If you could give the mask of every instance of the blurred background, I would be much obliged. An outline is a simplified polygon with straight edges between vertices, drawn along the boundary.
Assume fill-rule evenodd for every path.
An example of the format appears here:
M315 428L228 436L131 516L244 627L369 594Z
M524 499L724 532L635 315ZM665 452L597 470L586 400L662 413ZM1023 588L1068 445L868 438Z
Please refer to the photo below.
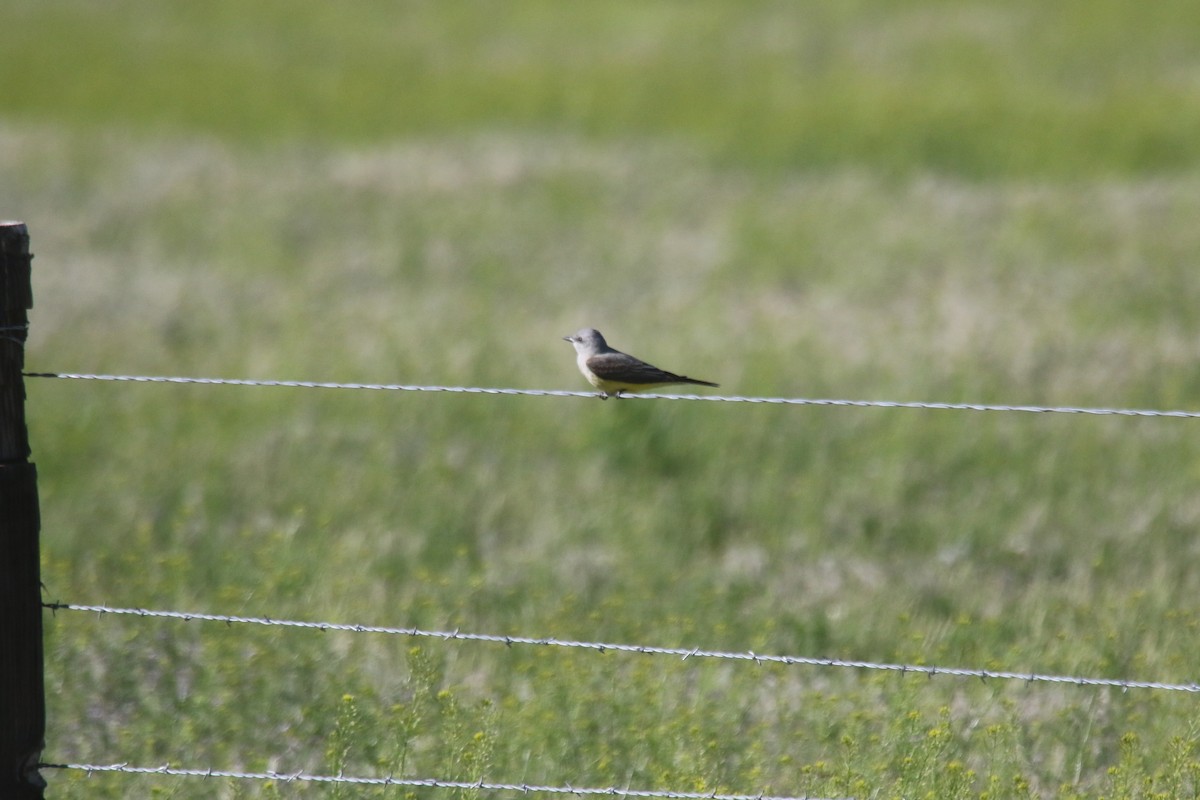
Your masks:
M616 346L664 367L720 382L720 394L1194 410L1200 407L1200 7L1188 2L898 0L615 2L196 3L11 1L0 60L0 216L28 223L35 259L29 370L585 390L564 335L590 325ZM40 482L46 599L79 603L1190 684L1196 681L1200 444L1188 419L131 384L29 379L29 418ZM48 761L414 777L758 795L1052 797L1186 796L1200 791L1200 735L1193 693L907 676L867 670L758 665L62 613L47 619ZM350 795L347 787L46 771L56 796L294 797ZM421 798L480 792L421 789Z

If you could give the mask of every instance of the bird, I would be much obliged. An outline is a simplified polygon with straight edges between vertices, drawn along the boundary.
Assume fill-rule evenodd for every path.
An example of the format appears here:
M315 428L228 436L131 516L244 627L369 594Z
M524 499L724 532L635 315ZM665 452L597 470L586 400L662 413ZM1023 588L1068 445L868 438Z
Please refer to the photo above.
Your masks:
M623 392L636 392L674 384L693 384L715 387L719 384L675 374L661 369L610 347L600 332L590 328L584 328L573 334L562 338L574 346L577 353L577 364L584 377L601 392L600 399L605 400L611 396L619 398Z

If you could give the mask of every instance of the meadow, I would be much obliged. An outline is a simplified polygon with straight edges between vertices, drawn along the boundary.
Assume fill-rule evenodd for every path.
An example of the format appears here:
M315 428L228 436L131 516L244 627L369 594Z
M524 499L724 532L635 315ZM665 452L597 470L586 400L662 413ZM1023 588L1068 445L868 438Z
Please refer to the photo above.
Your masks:
M811 2L411 3L16 3L0 69L0 215L28 223L35 257L28 369L41 371L585 390L564 335L593 325L616 346L667 368L719 382L727 395L1200 410L1200 8L1191 3L868 0ZM48 601L910 664L1194 684L1200 659L1200 440L1195 419L83 382L28 378L29 414L41 492L43 575ZM1200 795L1200 729L1197 693L1009 681L134 618L66 611L46 616L47 762L140 765L815 797L1170 798ZM44 770L52 797L477 797L489 793Z

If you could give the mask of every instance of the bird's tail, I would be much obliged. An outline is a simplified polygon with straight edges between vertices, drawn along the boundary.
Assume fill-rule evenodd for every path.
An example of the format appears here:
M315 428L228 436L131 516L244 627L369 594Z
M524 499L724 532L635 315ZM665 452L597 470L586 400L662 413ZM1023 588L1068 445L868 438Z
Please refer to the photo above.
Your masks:
M680 381L690 384L702 385L712 387L719 387L719 384L702 380L690 378L691 377L682 376Z

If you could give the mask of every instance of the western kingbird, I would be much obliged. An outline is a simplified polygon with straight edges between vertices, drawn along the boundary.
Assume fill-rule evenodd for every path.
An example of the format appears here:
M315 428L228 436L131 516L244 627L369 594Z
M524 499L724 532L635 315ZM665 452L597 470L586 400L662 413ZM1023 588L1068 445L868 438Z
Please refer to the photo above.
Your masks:
M562 337L574 346L577 353L577 364L582 374L591 384L602 392L601 399L606 399L610 396L619 397L622 392L635 392L675 384L694 384L715 387L719 384L674 374L660 369L629 355L609 347L601 334L596 329L584 328L573 335Z

